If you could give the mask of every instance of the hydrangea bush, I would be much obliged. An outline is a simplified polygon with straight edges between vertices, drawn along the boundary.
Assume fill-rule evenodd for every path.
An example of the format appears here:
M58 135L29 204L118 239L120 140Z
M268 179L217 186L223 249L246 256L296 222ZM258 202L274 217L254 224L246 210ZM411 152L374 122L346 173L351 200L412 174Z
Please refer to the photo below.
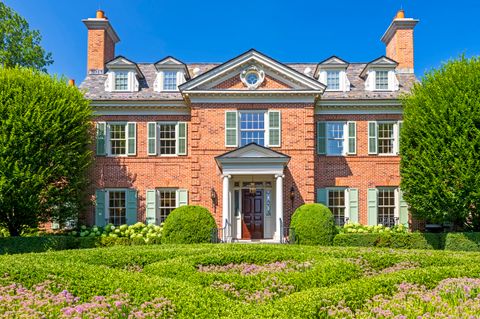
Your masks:
M134 240L144 240L145 243L160 242L162 234L162 225L158 226L152 224L146 225L143 223L139 222L133 225L125 225L115 226L112 224L108 224L103 227L97 226L88 227L84 225L75 230L68 232L68 235L80 237L101 237L122 238L126 238Z
M337 227L339 233L409 233L408 227L402 224L395 225L394 227L387 227L381 224L373 226L374 225L363 225L359 223L347 223L342 227Z

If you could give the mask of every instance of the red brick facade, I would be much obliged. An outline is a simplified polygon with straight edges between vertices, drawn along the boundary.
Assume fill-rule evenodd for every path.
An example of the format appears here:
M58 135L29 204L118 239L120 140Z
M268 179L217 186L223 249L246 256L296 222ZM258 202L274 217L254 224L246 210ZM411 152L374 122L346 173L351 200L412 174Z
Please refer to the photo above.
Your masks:
M253 51L251 59L257 59L255 65L265 68L265 79L256 89L248 88L240 79L239 72L252 64L247 60L233 69L232 74L219 79L215 78L222 69L212 72L212 78L200 83L203 91L188 90L182 84L178 92L158 93L158 98L151 98L157 93L152 91L153 82L158 80L150 75L152 67L142 66L142 80L149 85L139 89L149 93L141 96L138 92L124 93L108 93L111 97L105 100L105 93L101 91L100 98L91 97L94 106L108 101L111 105L108 113L100 110L99 114L119 114L115 115L97 115L95 123L136 122L136 154L127 156L97 156L90 171L91 185L89 190L92 200L97 189L134 189L137 193L137 221L145 221L147 216L147 191L161 188L188 189L188 204L204 206L210 210L219 226L225 221L223 172L215 158L238 147L226 147L226 111L233 111L280 111L281 142L279 147L270 147L270 150L287 155L289 159L288 165L283 170L283 223L289 225L292 212L303 203L315 203L318 189L333 187L353 188L358 190L358 222L368 224L367 190L379 187L400 187L399 159L398 155L371 155L368 151L368 121L401 121L401 112L388 105L399 104L398 99L388 92L384 96L389 100L384 113L366 107L363 114L349 95L357 94L359 103L363 98L364 79L360 79L360 67L355 65L355 81L350 80L357 91L334 92L344 97L335 113L322 110L322 96L326 88L308 73L312 70L309 66L302 72L280 66L273 72L276 61L267 61L274 66L262 66L262 59L269 59ZM319 121L354 121L356 125L356 154L341 156L317 155L316 126ZM148 122L185 122L187 126L187 155L161 156L148 154ZM115 41L105 29L88 29L88 69L103 69L105 61L113 57ZM387 46L387 55L396 58L403 68L413 68L413 29L396 32ZM184 109L173 115L167 111L143 113L148 107L139 108L135 103L148 102L159 110L160 106L173 100L172 96L176 97ZM93 201L83 218L89 224L95 223L95 205ZM92 81L92 90L96 90L108 77L87 78L86 82ZM185 78L187 84L202 80L195 67L191 65L190 72L197 73L197 77ZM365 97L381 100L382 94L367 92ZM270 174L266 179L274 185L278 176ZM126 107L125 112L115 108L116 101ZM216 206L212 201L212 191L218 195ZM229 95L229 90L235 91L237 95ZM345 112L337 112L342 106ZM295 87L285 83L295 83Z

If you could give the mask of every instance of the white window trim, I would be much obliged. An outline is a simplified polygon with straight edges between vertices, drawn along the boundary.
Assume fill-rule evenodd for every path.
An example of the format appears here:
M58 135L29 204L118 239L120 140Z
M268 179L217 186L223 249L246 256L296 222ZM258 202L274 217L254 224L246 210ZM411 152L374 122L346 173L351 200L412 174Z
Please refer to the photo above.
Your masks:
M183 84L186 80L184 71L181 69L170 69L166 68L158 71L154 82L154 91L159 92L178 92L179 90L179 85ZM164 89L165 72L176 72L176 85L175 89L169 90Z
M325 188L326 190L326 204L328 208L329 192L332 191L344 191L345 209L345 224L347 224L347 218L349 223L350 217L350 203L349 196L350 198L349 191L350 187L343 187L337 186L339 187L329 187Z
M238 110L237 113L237 138L238 144L241 148L242 145L241 140L241 131L242 133L241 124L241 114L244 113L263 113L264 115L264 147L269 147L269 117L268 110ZM281 124L280 126L280 135L281 133ZM276 147L278 146L273 146Z
M365 86L366 90L378 92L391 92L399 90L399 83L396 74L395 70L391 68L373 68L368 71L368 75L365 81ZM376 84L376 77L378 71L387 71L388 87L387 89L377 89Z
M119 70L112 70L107 72L107 78L105 82L105 91L110 92L134 92L139 90L139 83L138 81L136 72L131 70L117 69ZM115 86L115 78L117 73L127 73L127 89L125 90L117 90Z
M128 157L128 122L122 122L124 121L117 122L113 121L115 122L106 122L106 156L109 157ZM112 154L111 151L110 129L110 128L110 125L121 125L125 126L125 154Z
M398 223L399 219L400 207L400 189L399 187L391 186L378 186L377 188L376 186L377 205L376 210L377 208L377 223L378 221L378 211L379 203L378 205L379 199L379 190L382 189L393 189L394 191L394 201L395 205L394 210L394 217Z
M177 70L163 70L163 78L161 89L164 92L177 92L178 90L178 79L179 75ZM168 72L175 73L175 89L165 89L165 73Z
M346 73L346 69L342 67L343 68L339 68L323 69L320 73L319 78L320 82L326 85L327 85L326 91L333 92L345 92L350 91L350 81L349 81ZM339 89L330 89L327 84L327 72L339 72Z
M376 138L377 144L377 153L375 153L379 156L398 156L399 154L399 136L398 132L399 122L403 121L385 120L383 121L376 121L376 128L377 140ZM389 123L393 123L393 148L392 153L379 153L379 137L378 139L379 134L378 125L381 124L391 124Z
M325 126L326 133L325 131L326 147L326 152L325 156L331 156L333 157L338 156L346 156L348 153L348 121L325 121L326 125ZM343 146L342 153L340 154L330 154L328 151L328 124L343 124Z
M175 207L172 209L175 209L179 207L179 192L178 192L180 188L172 187L157 187L156 189L155 187L156 204L155 211L156 221L159 221L161 217L160 214L160 209L161 209L160 205L161 201L160 194L161 191L168 191L175 192Z
M156 127L156 134L157 138L156 142L157 148L157 156L164 157L174 157L178 156L178 122L174 121L158 121ZM160 136L159 132L161 124L162 125L175 125L175 154L161 154Z
M114 191L118 192L121 191L125 193L125 211L127 208L127 191L130 189L126 188L106 188L104 189L105 203L105 209L104 213L105 223L107 224L111 223L109 221L110 217L109 210L110 208L109 193Z

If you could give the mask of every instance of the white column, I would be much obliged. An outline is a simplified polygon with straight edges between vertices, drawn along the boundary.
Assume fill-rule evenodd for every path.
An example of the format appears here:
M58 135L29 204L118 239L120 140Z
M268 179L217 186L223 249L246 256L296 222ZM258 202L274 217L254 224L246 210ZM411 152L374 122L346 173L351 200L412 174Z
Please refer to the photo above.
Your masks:
M225 230L225 233L223 234L224 240L227 239L227 235L229 236L228 232L229 230L225 228L227 223L227 219L231 224L229 213L229 196L229 187L231 175L222 175L223 179L223 183L222 204L222 226Z
M276 211L275 218L276 216L276 228L275 233L274 240L280 242L281 240L281 234L283 230L284 216L283 209L284 211L283 202L283 181L284 175L275 175L276 181L276 203L275 207Z

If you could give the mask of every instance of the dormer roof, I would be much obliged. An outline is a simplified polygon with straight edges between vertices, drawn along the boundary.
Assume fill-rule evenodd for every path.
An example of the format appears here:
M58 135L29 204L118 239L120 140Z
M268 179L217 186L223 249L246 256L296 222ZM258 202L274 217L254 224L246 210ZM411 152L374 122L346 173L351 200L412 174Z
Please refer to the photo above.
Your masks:
M179 60L171 56L168 56L154 63L154 65L157 70L157 71L171 69L179 69L179 68L183 69L185 74L185 77L188 81L190 78L190 76L188 68L186 64Z
M144 76L140 69L136 63L128 59L123 56L120 55L105 63L107 69L112 70L134 70L136 73L138 78L143 79L144 79Z
M346 69L350 63L342 59L337 56L334 55L318 63L314 73L314 78L318 78L320 70L324 69L335 68L339 68Z
M365 78L369 69L374 68L384 68L393 69L397 67L398 63L395 61L385 56L382 56L368 63L367 64L360 74L360 77Z

